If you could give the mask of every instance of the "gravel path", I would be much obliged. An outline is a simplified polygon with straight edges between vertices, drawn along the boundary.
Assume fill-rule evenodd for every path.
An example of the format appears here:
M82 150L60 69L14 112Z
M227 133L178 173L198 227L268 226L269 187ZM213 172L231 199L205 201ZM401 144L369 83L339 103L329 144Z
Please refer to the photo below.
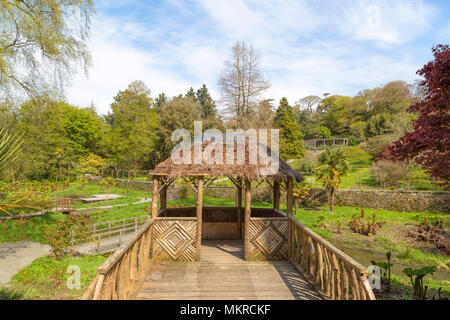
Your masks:
M33 242L21 241L23 242L11 243L6 243L0 244L0 285L4 285L8 283L13 275L17 273L21 269L29 265L37 258L50 254L50 246Z

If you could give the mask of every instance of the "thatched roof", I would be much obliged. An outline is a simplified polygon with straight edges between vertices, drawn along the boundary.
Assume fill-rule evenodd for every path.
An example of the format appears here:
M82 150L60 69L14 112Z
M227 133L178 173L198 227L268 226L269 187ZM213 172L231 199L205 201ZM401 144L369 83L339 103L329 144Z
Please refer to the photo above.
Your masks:
M202 142L202 148L203 154L210 155L214 160L213 162L202 157L201 162L199 158L195 164L194 155L200 152L194 153L195 145L190 145L190 156L184 154L182 149L175 153L180 157L186 156L192 160L190 164L180 163L175 159L177 163L175 163L173 157L170 157L156 166L156 167L150 174L160 176L166 176L172 178L177 178L191 176L208 176L213 177L226 176L246 178L252 181L267 177L280 179L290 177L298 181L303 181L303 176L291 167L274 152L270 148L263 146L268 151L261 153L256 151L251 153L252 155L257 154L256 160L254 156L250 160L249 153L250 155L248 143L245 147L245 161L240 162L244 164L239 164L236 160L239 153L242 159L244 154L242 149L238 149L238 144L231 142ZM273 162L274 159L279 161L278 170L268 170ZM233 156L233 148L235 161L226 161L227 157ZM216 157L216 150L219 152ZM267 152L268 156L264 156Z

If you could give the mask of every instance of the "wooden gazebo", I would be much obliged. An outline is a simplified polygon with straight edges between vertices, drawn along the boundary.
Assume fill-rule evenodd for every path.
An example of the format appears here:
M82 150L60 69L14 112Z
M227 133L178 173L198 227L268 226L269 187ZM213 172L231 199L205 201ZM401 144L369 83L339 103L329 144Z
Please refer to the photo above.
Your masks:
M263 264L255 262L239 261L240 267L235 269L236 260L225 253L226 260L215 261L216 256L192 265L182 263L181 269L178 261L188 262L200 260L202 240L223 240L230 243L243 240L244 258L249 261L287 260L276 264L266 263L273 272L265 278L282 287L286 286L285 279L271 277L279 272L280 265L284 263L283 272L292 267L288 277L295 282L296 292L304 296L304 291L312 290L298 284L307 279L325 299L348 300L375 300L375 296L368 280L366 268L308 228L292 216L293 206L293 182L302 180L302 176L276 155L272 154L279 162L279 169L266 175L266 159L261 158L256 162L250 160L248 147L243 153L233 149L235 154L245 155L243 164L213 164L194 158L194 164L177 164L170 158L159 164L151 174L153 186L152 218L142 226L136 234L113 253L98 270L97 276L83 295L83 299L123 299L153 297L152 292L161 298L169 288L174 292L171 297L186 297L187 293L199 298L210 297L210 281L217 281L216 297L230 297L227 292L235 281L251 281L246 287L257 298L250 273L258 272ZM203 207L203 192L217 177L228 177L236 187L236 207ZM167 188L177 178L183 178L197 193L196 207L186 208L167 208ZM273 208L256 208L251 206L252 184L267 182L273 189ZM200 151L209 151L212 146L217 160L226 155L214 148L220 142L207 142L187 149L191 157ZM280 200L282 188L286 192L287 208L286 213L280 211ZM219 275L225 270L233 276L225 283ZM184 280L194 292L186 293L180 287ZM149 274L154 271L161 279L155 281ZM161 270L166 270L171 276L161 276ZM205 265L210 271L200 276ZM175 261L159 265L158 261ZM233 247L243 248L241 243ZM245 191L245 205L242 204ZM193 273L185 273L188 268ZM160 196L160 209L157 201ZM263 279L261 285L266 286ZM243 275L240 270L246 270Z
M157 261L167 260L176 261L196 261L200 259L201 245L202 240L244 240L244 255L246 260L287 260L291 234L288 216L292 215L293 207L293 180L300 181L304 178L299 172L293 169L276 154L267 148L269 156L279 162L278 170L268 175L263 173L269 166L267 160L258 155L257 160L250 161L249 146L245 147L245 162L241 164L227 164L226 151L230 146L229 142L202 142L201 147L202 151L213 150L214 159L224 159L219 163L210 164L204 159L193 164L175 164L171 157L158 165L151 173L153 181L152 220L154 220L153 231L152 258ZM209 185L219 177L227 177L236 186L236 207L203 207L203 192ZM195 191L197 195L196 207L188 208L167 208L167 188L177 178L183 178ZM255 208L251 207L252 191L252 183L261 183L265 181L273 188L273 208ZM280 201L282 188L286 192L287 206L286 213L280 211ZM190 147L191 159L195 159L196 152L200 150L194 145ZM237 160L238 152L238 145L234 142L234 152ZM221 155L214 154L217 150L223 150ZM241 204L245 192L245 205ZM160 196L160 208L158 208L158 196Z

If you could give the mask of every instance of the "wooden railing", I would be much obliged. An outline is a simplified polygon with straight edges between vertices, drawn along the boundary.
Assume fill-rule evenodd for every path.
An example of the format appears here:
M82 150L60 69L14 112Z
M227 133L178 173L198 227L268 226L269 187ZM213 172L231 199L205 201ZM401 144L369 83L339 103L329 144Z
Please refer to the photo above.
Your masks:
M97 276L88 288L81 299L84 300L122 300L129 299L135 294L135 290L139 288L140 282L144 280L150 266L150 257L152 234L151 236L152 225L152 221L148 221L132 239L125 243L110 256L97 270Z
M58 212L67 213L65 212L75 211L80 201L78 199L68 198L55 198L57 199L53 199L48 209L51 210Z
M315 233L306 227L295 218L290 217L290 261L299 272L305 275L315 286L324 298L335 300L376 300L375 296L369 283L365 267L360 264Z
M90 226L88 231L83 234L83 239L87 239L90 241L95 241L97 245L97 251L100 248L102 240L108 240L106 239L116 238L120 246L122 244L122 240L125 235L137 232L144 224L150 220L150 215L141 216L123 219L97 223Z

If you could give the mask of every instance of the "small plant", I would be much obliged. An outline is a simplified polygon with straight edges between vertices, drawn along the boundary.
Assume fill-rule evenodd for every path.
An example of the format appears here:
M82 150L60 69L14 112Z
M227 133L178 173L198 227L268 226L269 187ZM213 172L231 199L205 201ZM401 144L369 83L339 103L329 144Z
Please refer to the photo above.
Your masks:
M342 234L343 220L342 216L341 218L336 219L335 221L337 232L338 234Z
M369 236L376 235L377 231L387 222L379 221L377 219L377 214L374 212L371 219L365 220L365 213L363 209L359 218L354 214L348 224L350 228L353 232Z
M382 282L386 287L388 292L392 291L391 290L391 267L394 265L390 262L391 260L391 252L387 252L386 254L387 262L382 262L378 263L372 260L372 264L377 266L383 270L381 277Z
M325 220L326 222L325 218L326 217L322 215L320 216L319 217L319 227L323 229L327 229L327 226Z
M423 285L423 278L426 276L435 272L435 267L431 267L427 266L429 267L424 267L420 269L407 268L403 270L403 273L409 277L413 288L413 296L412 296L414 300L426 300L426 295L428 287Z

